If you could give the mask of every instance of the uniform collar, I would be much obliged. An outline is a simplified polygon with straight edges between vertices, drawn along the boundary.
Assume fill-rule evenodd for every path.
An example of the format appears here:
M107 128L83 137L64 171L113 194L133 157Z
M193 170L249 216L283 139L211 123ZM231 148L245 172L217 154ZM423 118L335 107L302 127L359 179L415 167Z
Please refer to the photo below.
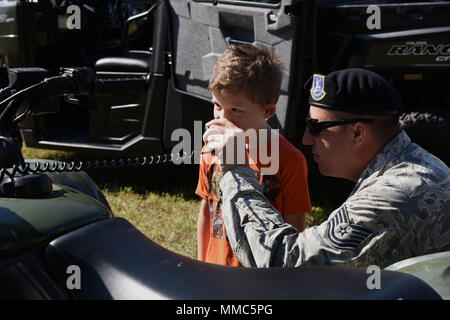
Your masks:
M380 171L383 167L393 159L403 152L411 142L411 140L407 134L403 130L386 144L374 157L369 163L361 175L353 190L352 195L364 185L364 181L375 173Z

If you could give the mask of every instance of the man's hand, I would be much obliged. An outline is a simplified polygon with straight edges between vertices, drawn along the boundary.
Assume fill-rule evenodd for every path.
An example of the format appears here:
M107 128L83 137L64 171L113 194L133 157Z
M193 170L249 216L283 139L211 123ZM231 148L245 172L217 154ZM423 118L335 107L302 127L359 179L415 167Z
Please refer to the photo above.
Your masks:
M243 130L239 128L230 121L225 119L214 119L206 124L207 130L203 136L203 140L210 150L214 149L215 153L219 160L220 169L223 174L232 168L238 166L248 166L248 161L245 143L245 135Z

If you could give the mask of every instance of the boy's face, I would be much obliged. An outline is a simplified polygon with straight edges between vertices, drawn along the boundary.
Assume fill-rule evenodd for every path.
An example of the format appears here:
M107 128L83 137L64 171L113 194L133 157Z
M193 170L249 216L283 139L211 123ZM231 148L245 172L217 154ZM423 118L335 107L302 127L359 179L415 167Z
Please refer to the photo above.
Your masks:
M230 90L226 92L221 92L217 90L213 90L212 93L214 108L214 119L226 119L234 123L236 126L245 131L251 128L254 129L261 129L265 127L265 120L275 113L276 109L275 105L271 104L265 106L249 101L243 93L236 90Z

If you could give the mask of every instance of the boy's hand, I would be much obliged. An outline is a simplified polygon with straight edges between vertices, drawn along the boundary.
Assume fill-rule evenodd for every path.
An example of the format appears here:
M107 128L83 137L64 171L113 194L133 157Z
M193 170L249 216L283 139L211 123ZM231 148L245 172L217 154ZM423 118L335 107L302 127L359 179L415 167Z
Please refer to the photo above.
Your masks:
M215 154L219 160L220 169L223 174L232 168L238 166L248 166L248 160L246 151L244 131L236 126L235 124L228 120L224 119L214 119L206 124L207 130L203 136L203 140L210 150L215 149Z

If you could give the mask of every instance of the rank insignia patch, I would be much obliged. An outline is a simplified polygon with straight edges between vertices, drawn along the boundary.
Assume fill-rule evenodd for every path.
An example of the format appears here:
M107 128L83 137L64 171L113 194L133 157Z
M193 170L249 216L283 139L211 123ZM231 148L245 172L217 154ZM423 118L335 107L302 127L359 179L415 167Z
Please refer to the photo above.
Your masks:
M344 205L327 224L327 237L330 244L334 247L338 249L354 249L360 245L363 241L369 237L372 233L371 231L365 228L355 225L349 223L348 213L346 207Z
M324 90L324 86L325 76L316 74L313 75L313 80L311 90L310 90L312 98L317 101L318 101L324 98L326 94Z

